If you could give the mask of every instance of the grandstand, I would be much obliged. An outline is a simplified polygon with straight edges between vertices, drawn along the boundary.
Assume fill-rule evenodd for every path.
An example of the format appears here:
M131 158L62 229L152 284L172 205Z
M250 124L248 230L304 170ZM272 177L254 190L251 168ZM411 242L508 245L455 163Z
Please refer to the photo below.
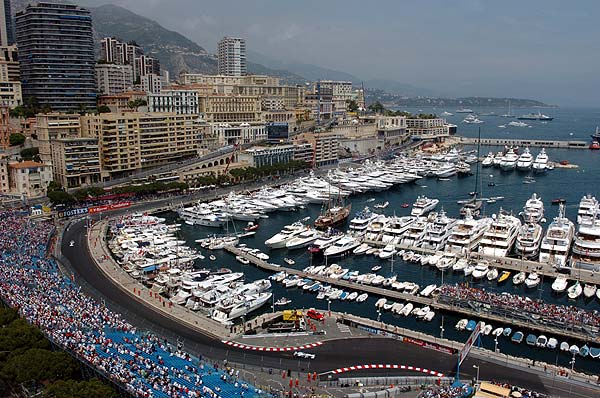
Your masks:
M157 336L139 331L105 306L84 294L74 282L60 274L56 262L47 256L48 247L54 228L51 223L45 222L34 223L14 213L5 212L0 215L0 296L6 304L18 310L21 316L40 328L52 342L68 351L85 364L92 367L134 396L163 398L178 397L233 398L242 397L253 398L267 394L253 386L237 378L238 374L233 368L222 369L193 357L178 347L173 346Z

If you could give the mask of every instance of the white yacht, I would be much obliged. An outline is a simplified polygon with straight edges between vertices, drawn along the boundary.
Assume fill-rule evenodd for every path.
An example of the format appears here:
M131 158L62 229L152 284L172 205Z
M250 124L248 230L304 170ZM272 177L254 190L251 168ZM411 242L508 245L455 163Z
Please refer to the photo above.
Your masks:
M421 245L423 248L437 251L442 249L451 233L452 230L458 221L457 219L451 218L448 217L443 209L442 209L432 222L427 225L426 232Z
M516 217L502 213L502 208L499 213L500 214L491 216L493 220L489 228L485 232L479 245L478 252L482 254L500 257L506 257L510 251L519 231L521 224L520 220Z
M441 165L435 174L438 178L445 178L450 177L456 174L457 172L456 167L454 164L450 163L446 163L442 165Z
M492 222L492 218L484 218L477 220L474 219L469 211L467 211L465 218L461 220L453 227L445 247L445 250L460 255L465 255L477 248L484 234L490 226Z
M519 229L515 244L515 253L520 257L528 259L536 257L539 252L543 234L542 233L542 228L539 224L533 223L524 223Z
M393 216L388 218L387 223L384 225L382 233L382 242L387 243L393 240L399 242L402 238L404 234L408 229L411 224L415 221L416 217L412 216L405 216L401 217Z
M504 154L502 151L498 151L494 157L493 162L493 166L498 167L500 167L501 164L504 156Z
M488 154L483 160L481 164L482 167L489 167L493 165L494 160L494 156L493 152L489 152Z
M552 290L557 293L561 293L565 291L567 287L568 283L568 281L566 277L562 275L559 275L555 280L552 285Z
M525 148L523 152L519 157L516 165L517 169L522 170L527 170L531 169L534 160L533 157L530 152L529 148Z
M540 152L536 157L533 164L533 171L538 173L542 173L546 171L549 159L546 153L544 148L542 148Z
M526 222L530 222L537 223L541 221L544 216L544 205L542 199L538 197L536 193L533 193L531 197L526 201L525 205L521 214L523 218Z
M565 217L565 207L561 203L559 214L549 226L545 236L542 241L540 249L539 262L552 264L555 268L568 268L567 259L571 246L575 230L574 225L570 220Z
M344 237L338 240L329 247L325 249L324 254L327 257L340 256L345 254L360 245L360 241L352 237L348 236L344 236Z
M215 212L211 206L205 203L199 203L191 207L181 208L178 212L180 217L189 225L196 225L210 227L222 227L229 219L227 213Z
M573 257L574 261L590 264L600 264L600 218L598 218L600 211L597 206L591 212L581 216L577 233L573 245Z
M427 232L428 222L426 217L420 217L412 223L406 231L400 243L406 246L413 246L418 247L422 242Z
M411 212L411 216L422 216L433 210L439 203L439 199L431 199L423 195L424 196L418 196L416 201L413 205Z
M600 204L596 198L590 194L586 194L581 200L579 206L577 218L577 223L581 223L583 218L584 217L593 215L595 218L598 213L598 209L600 208Z
M299 222L298 222L285 226L281 231L265 241L265 245L273 249L286 247L287 242L294 237L307 229L305 225Z
M501 169L506 171L515 169L519 157L511 148L504 156L500 164Z
M538 286L541 281L541 279L537 273L534 272L529 274L527 278L525 280L525 284L527 288L533 288L537 286Z
M483 261L478 263L475 267L472 272L472 277L475 279L480 279L486 276L489 271L489 266L487 262Z
M369 207L365 207L362 211L358 212L354 218L350 220L349 224L349 228L350 232L354 232L358 234L364 234L370 222L376 219L379 215L370 211Z
M258 294L245 295L242 300L238 301L237 303L226 310L216 309L211 313L211 318L223 324L231 325L235 319L242 317L259 308L269 301L272 296L271 292L256 293Z
M285 247L290 250L293 249L298 249L307 247L321 236L320 232L311 228L309 228L292 237L285 243Z

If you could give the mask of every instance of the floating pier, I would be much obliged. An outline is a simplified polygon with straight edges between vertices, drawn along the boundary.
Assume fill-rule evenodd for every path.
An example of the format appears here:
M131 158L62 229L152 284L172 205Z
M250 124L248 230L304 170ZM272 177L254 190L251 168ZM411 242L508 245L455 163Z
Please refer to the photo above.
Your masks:
M479 143L484 146L509 146L532 147L557 148L558 149L588 149L589 142L583 141L566 141L554 140L532 139L526 139L482 138L458 137L458 143L465 145L476 145Z
M473 305L458 300L454 300L443 297L429 298L400 292L375 286L367 285L345 280L331 278L321 275L312 274L296 269L284 267L261 260L250 254L245 252L234 246L225 246L225 250L232 254L246 259L253 265L266 271L275 272L283 271L290 275L296 275L301 277L351 290L363 292L394 300L405 301L429 306L436 309L463 314L468 317L493 321L503 325L510 325L527 329L540 331L544 333L600 344L600 338L599 331L594 328L583 325L564 325L560 327L547 324L545 319L525 319L524 317L516 318L511 313L496 311L492 308L487 309L481 306Z

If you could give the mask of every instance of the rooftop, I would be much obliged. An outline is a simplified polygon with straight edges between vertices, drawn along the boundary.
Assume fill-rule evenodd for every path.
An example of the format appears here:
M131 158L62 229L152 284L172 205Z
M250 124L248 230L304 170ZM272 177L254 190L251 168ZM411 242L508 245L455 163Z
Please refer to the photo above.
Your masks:
M42 167L46 166L42 163L40 163L32 161L24 161L22 162L9 164L9 167L16 169L33 168Z

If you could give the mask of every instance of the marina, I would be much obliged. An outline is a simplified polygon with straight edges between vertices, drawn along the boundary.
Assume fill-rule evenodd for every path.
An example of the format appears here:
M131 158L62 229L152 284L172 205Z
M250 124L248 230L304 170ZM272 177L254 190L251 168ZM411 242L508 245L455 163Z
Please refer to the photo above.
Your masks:
M260 225L252 236L241 236L249 220L228 221L218 228L181 222L181 235L190 247L199 244L216 258L219 265L225 265L234 272L242 272L250 280L258 280L289 269L292 276L313 281L300 287L288 288L278 283L272 284L273 302L283 297L291 300L293 306L324 308L328 306L328 299L320 300L319 284L339 288L341 297L331 300L337 311L347 311L372 318L380 318L391 324L399 324L398 315L407 327L432 333L444 322L457 323L460 316L484 320L496 326L510 327L570 340L569 345L583 346L582 340L594 345L595 332L582 329L562 331L547 325L540 331L531 319L523 319L505 311L474 310L469 304L450 300L440 301L439 290L428 297L364 283L356 285L338 276L334 284L321 279L310 279L312 274L302 271L308 266L338 262L343 270L358 276L369 271L382 274L376 281L387 280L395 271L397 280L420 286L413 293L420 293L430 285L441 286L467 282L471 286L535 298L558 305L571 305L592 310L599 307L590 286L599 283L593 271L577 267L559 272L553 265L512 255L498 257L472 251L468 260L473 263L487 261L489 269L481 279L465 275L469 262L443 257L445 237L432 249L425 248L424 240L417 248L410 240L418 242L424 238L431 221L445 213L449 222L454 223L464 200L460 192L472 192L475 176L460 179L456 175L447 178L451 183L438 178L419 175L420 163L424 169L438 161L431 159L411 161L401 156L396 162L395 172L410 176L410 180L382 188L373 183L370 189L339 191L346 203L352 203L354 211L344 225L349 231L321 231L319 236L306 237L310 243L288 248L286 236L273 247L266 243L286 226L297 225L290 230L293 235L313 230L307 228L322 212L323 203L328 200L330 187L326 183L332 179L345 180L340 171L331 171L320 176L310 175L296 180L316 185L312 202L299 203L294 210L275 209L259 216L255 222ZM520 185L526 175L517 170L498 173L495 169L481 172L481 187L486 190L478 198L482 201L481 216L498 213L501 207L507 206L503 199L492 192L497 187L485 188L485 182L492 173L498 188L512 181L512 189L529 187L520 197L514 199L510 207L525 212L525 204L532 196L532 189L545 199L546 207L544 217L549 218L559 208L549 205L559 194L548 191L540 186ZM430 213L419 217L410 215L419 196L439 201ZM298 200L309 191L297 184L278 187ZM410 251L417 258L439 257L433 270L409 259ZM557 275L564 275L566 280L565 294L556 293L550 286ZM581 198L562 194L566 199L567 214L572 218ZM579 280L583 291L575 299L567 298L566 288L571 286ZM225 234L235 241L241 253L233 256L228 254L230 245L224 244ZM340 240L343 256L325 256L325 251ZM565 171L554 170L538 175L537 180L553 180ZM350 165L357 181L361 181L360 173L369 171L369 162L364 166ZM422 315L405 316L397 314L404 302L411 312L422 309ZM533 274L540 275L536 285L523 283ZM459 341L464 338L453 329L445 332ZM270 312L271 305L264 304L255 314ZM169 224L175 222L174 213L163 213ZM381 296L386 298L379 311L374 305ZM549 151L550 158L561 159L566 155ZM578 360L579 366L587 366L589 356ZM546 354L539 352L523 354L543 358ZM248 267L260 260L265 267ZM197 260L201 267L213 268L207 263ZM397 221L397 226L385 226L391 220ZM567 359L559 354L558 363L564 363ZM245 198L246 194L222 198ZM542 237L546 230L540 218ZM276 305L283 310L291 304ZM522 284L514 283L523 274ZM252 251L264 260L250 254L242 254ZM506 346L502 349L510 352L514 349ZM209 241L218 243L210 249ZM482 342L489 347L489 339ZM387 206L374 207L387 202ZM533 207L526 211L535 213Z
M484 146L509 146L532 147L545 148L568 149L588 149L589 143L585 141L562 141L554 140L532 139L510 139L488 138L480 138L460 137L459 142L464 145L476 145L479 143Z

